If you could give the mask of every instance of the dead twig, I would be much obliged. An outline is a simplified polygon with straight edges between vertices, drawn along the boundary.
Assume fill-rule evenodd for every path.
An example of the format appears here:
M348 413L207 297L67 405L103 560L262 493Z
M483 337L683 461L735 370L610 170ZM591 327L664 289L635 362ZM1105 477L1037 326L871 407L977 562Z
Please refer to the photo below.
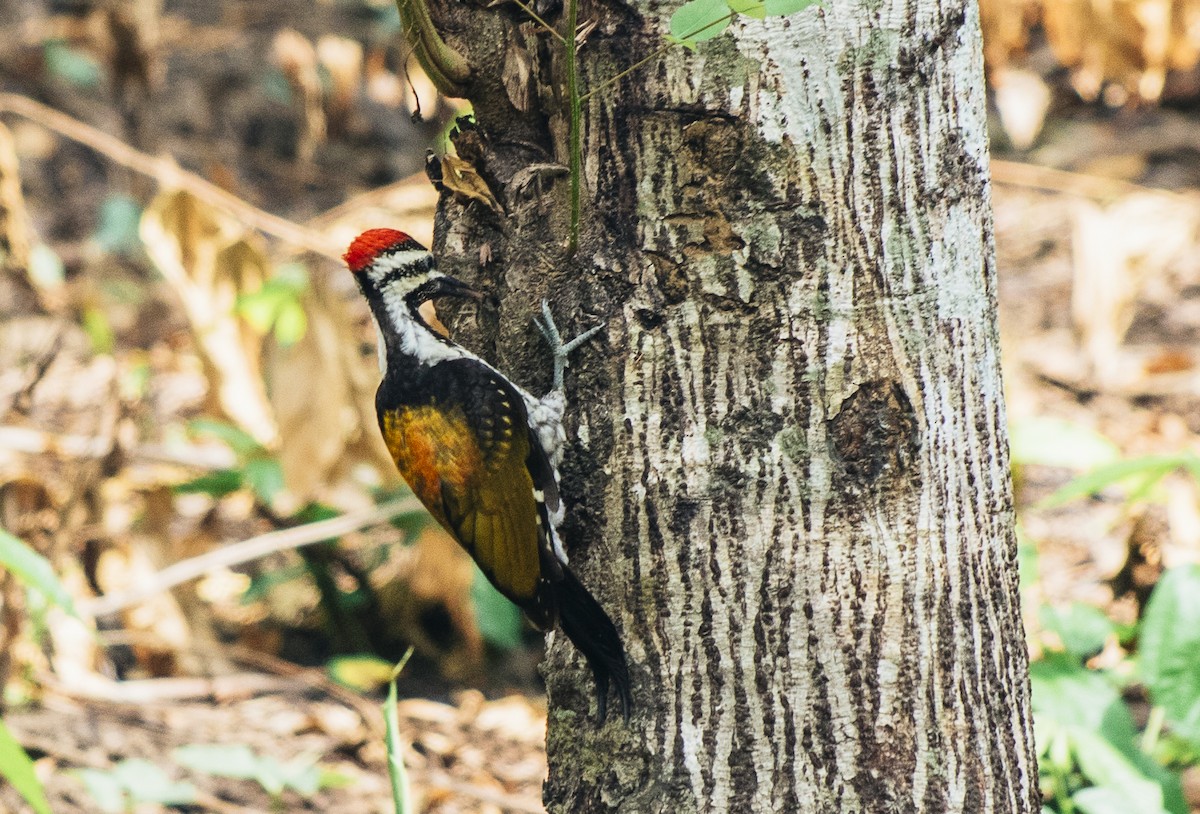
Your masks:
M28 415L32 409L34 392L61 351L66 333L66 324L60 324L51 342L44 352L32 363L27 382L12 398L11 409L15 412L22 415Z
M1151 192L1169 196L1178 195L1170 190L1152 188L1117 179L1062 170L1020 162L991 160L991 175L993 182L1005 185L1073 195L1102 200L1109 200L1140 192Z
M289 693L295 692L300 682L292 678L259 673L247 673L210 677L171 677L115 681L95 673L78 676L75 680L63 681L48 673L42 673L38 679L39 683L59 694L75 700L119 705L142 706L147 704L205 700L226 701L248 698L259 695Z
M185 190L207 204L228 213L249 227L325 257L340 261L342 252L326 236L309 228L255 207L198 175L182 169L169 157L155 157L139 151L113 136L63 113L19 94L0 93L0 111L24 117L62 136L95 150L116 163L153 179L163 187Z
M393 183L358 194L338 205L308 220L305 224L310 228L322 231L333 226L341 219L362 209L373 207L387 208L397 214L414 214L433 210L437 205L438 193L430 184L425 173L421 171Z
M81 602L76 606L80 616L94 617L115 613L219 568L236 566L281 551L290 550L341 536L365 527L386 522L397 516L421 510L421 506L416 498L408 497L327 520L267 533L178 562L159 571L133 590Z
M385 727L380 705L352 691L332 680L323 669L302 667L267 653L241 645L234 645L229 648L229 655L235 660L269 673L301 682L322 692L354 710L359 716L371 737L378 739L384 736Z
M50 454L73 458L105 458L113 452L113 440L107 437L57 434L32 428L0 425L0 449L35 455ZM124 451L130 458L205 470L218 470L232 468L237 465L236 457L228 448L215 446L176 447L157 444L145 444Z

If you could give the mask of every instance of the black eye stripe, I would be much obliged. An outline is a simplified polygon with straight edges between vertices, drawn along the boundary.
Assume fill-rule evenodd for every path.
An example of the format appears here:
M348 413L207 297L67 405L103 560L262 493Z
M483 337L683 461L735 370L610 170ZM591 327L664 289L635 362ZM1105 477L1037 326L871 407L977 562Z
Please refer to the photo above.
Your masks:
M379 281L378 285L385 286L400 279L417 276L426 273L434 267L434 261L431 253L422 258L389 269Z

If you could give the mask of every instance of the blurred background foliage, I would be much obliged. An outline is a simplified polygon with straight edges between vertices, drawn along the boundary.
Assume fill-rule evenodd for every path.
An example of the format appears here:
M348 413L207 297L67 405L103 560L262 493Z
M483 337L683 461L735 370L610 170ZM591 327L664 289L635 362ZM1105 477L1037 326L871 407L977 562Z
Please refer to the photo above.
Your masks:
M438 96L399 41L399 16L390 1L0 0L0 366L0 809L64 812L191 810L391 810L377 696L410 644L417 654L402 676L397 728L418 811L539 811L545 715L536 665L541 641L405 493L374 430L373 391L378 377L371 322L337 256L359 230L388 224L429 243L437 195L422 172L428 149L444 154L455 119L469 112ZM1060 814L1200 812L1200 380L1196 344L1200 337L1200 1L982 0L992 125L1001 325L1020 528L1021 566L1045 807ZM449 157L445 177L477 179L467 162ZM475 180L445 191L488 205Z

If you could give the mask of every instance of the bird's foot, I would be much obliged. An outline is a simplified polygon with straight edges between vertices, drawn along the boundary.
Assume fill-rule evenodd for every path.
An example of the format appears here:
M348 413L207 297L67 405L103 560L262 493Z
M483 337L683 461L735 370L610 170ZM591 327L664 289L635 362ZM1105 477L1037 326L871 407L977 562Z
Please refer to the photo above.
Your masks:
M533 319L539 330L550 346L554 360L554 372L553 387L555 391L563 389L565 371L570 353L592 338L602 329L603 325L596 325L572 339L564 342L553 318L548 301L543 298L541 316Z

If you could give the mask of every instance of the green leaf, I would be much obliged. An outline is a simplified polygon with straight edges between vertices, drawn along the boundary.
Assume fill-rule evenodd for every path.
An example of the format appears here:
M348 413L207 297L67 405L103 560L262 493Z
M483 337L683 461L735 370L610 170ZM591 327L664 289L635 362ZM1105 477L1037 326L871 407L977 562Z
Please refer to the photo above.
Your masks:
M1109 636L1115 634L1115 626L1101 611L1094 607L1083 603L1076 602L1061 608L1048 605L1041 607L1040 618L1043 627L1057 634L1067 652L1080 658L1090 657L1101 650Z
M1019 582L1022 591L1027 590L1037 583L1040 574L1038 545L1026 535L1020 523L1018 521L1016 532L1018 547L1018 568Z
M95 801L100 810L106 814L122 814L126 809L126 795L124 787L119 780L108 771L92 769L81 769L73 772L83 783L88 793Z
M1094 494L1123 481L1136 479L1135 483L1131 484L1131 492L1142 496L1156 483L1171 472L1187 463L1189 454L1154 455L1118 461L1098 468L1068 483L1038 504L1039 508L1052 508L1081 497Z
M55 77L83 89L93 88L99 84L102 77L102 73L99 63L88 54L72 47L62 40L49 40L44 46L43 57L47 70Z
M734 16L725 0L690 0L672 14L669 30L672 37L681 44L690 45L713 38L723 32L729 25Z
M1125 814L1164 814L1163 803L1163 790L1159 784L1142 773L1129 757L1094 731L1080 727L1070 729L1071 747L1083 775L1094 784L1114 791L1127 800Z
M274 335L279 344L285 347L295 344L303 338L307 330L307 316L303 307L298 301L292 300L281 305L274 322Z
M264 503L269 504L284 487L284 479L281 465L279 461L273 458L261 457L253 457L246 461L243 470L245 480L257 497Z
M1128 709L1122 701L1118 690L1100 673L1086 669L1074 657L1064 654L1052 654L1030 665L1032 706L1035 718L1064 727L1078 727L1100 732L1111 743L1124 751L1134 748L1135 731Z
M242 744L190 744L173 749L172 756L177 763L194 771L215 776L239 779L254 779L258 770L258 757L249 746Z
M281 267L274 276L256 291L239 297L234 308L257 332L264 335L273 330L277 340L285 347L302 339L307 328L307 317L300 298L308 286L308 275L306 267L301 264L293 263Z
M28 755L3 722L0 719L0 777L9 783L26 801L36 814L52 814L41 783L37 778L33 763Z
M494 588L480 570L476 569L471 595L475 612L476 621L481 634L486 641L503 650L513 650L521 645L524 626L520 610L510 601Z
M94 352L98 354L111 354L115 348L116 338L110 321L106 313L102 309L92 306L84 308L82 316L82 326L90 341Z
M336 789L347 788L355 783L355 779L349 775L327 767L322 765L317 765L320 772L319 789Z
M1033 417L1012 422L1009 429L1010 452L1013 463L1020 465L1031 464L1080 470L1088 470L1114 462L1120 455L1119 448L1105 436L1090 428L1068 420L1051 417Z
M765 0L765 8L767 16L787 16L804 10L812 6L820 6L819 0Z
M253 778L271 797L279 797L284 790L287 782L283 765L271 755L255 755L255 771Z
M322 770L314 757L302 755L279 766L279 774L283 778L285 785L291 788L302 797L310 797L321 789Z
M766 10L763 0L726 0L729 10L741 14L757 19L764 19L766 16Z
M240 604L247 605L266 597L273 588L308 576L309 570L303 563L257 574L251 578L251 582L240 598Z
M258 334L265 334L270 331L283 301L289 295L285 292L265 285L256 291L239 296L235 305L235 310Z
M244 430L226 422L207 418L198 418L189 422L188 427L190 433L196 436L210 435L225 443L239 456L246 456L263 452L263 448L256 439Z
M1142 619L1139 640L1139 663L1141 674L1154 704L1164 708L1168 722L1191 740L1200 740L1200 565L1190 564L1171 569L1165 573L1153 590Z
M99 214L99 224L92 238L105 250L112 253L129 254L136 252L141 246L139 228L142 212L142 208L136 200L126 195L112 194L105 199L101 206Z
M1099 672L1085 669L1074 657L1064 654L1052 654L1030 665L1035 732L1039 753L1048 755L1047 764L1056 763L1064 773L1070 769L1069 753L1073 753L1081 731L1096 734L1123 755L1142 775L1158 783L1160 804L1174 814L1186 814L1188 810L1182 792L1178 776L1159 766L1138 750L1132 718L1116 687ZM1098 766L1101 758L1088 754L1096 760L1090 766Z
M189 494L200 493L207 494L214 498L221 498L242 488L244 481L242 472L235 470L220 470L215 472L207 473L174 486L173 491L179 494Z
M26 586L39 592L49 601L72 615L77 617L72 598L55 573L49 561L22 541L0 528L0 566L13 573Z
M392 663L368 654L335 657L328 662L327 669L332 679L345 686L360 691L372 691L384 685L390 680L393 668Z
M153 763L139 759L126 759L117 764L111 771L111 775L117 780L135 802L157 803L163 805L187 805L196 802L197 790L190 782L173 782L165 771Z
M292 105L293 95L291 83L283 72L277 68L272 67L266 71L261 80L261 86L265 96L270 100L282 106L287 107Z
M31 281L40 289L53 289L62 286L65 281L65 266L57 253L45 243L37 243L30 251L28 272Z
M1082 814L1165 814L1165 810L1160 805L1156 806L1144 800L1132 799L1123 792L1115 788L1094 786L1079 790L1070 799Z

